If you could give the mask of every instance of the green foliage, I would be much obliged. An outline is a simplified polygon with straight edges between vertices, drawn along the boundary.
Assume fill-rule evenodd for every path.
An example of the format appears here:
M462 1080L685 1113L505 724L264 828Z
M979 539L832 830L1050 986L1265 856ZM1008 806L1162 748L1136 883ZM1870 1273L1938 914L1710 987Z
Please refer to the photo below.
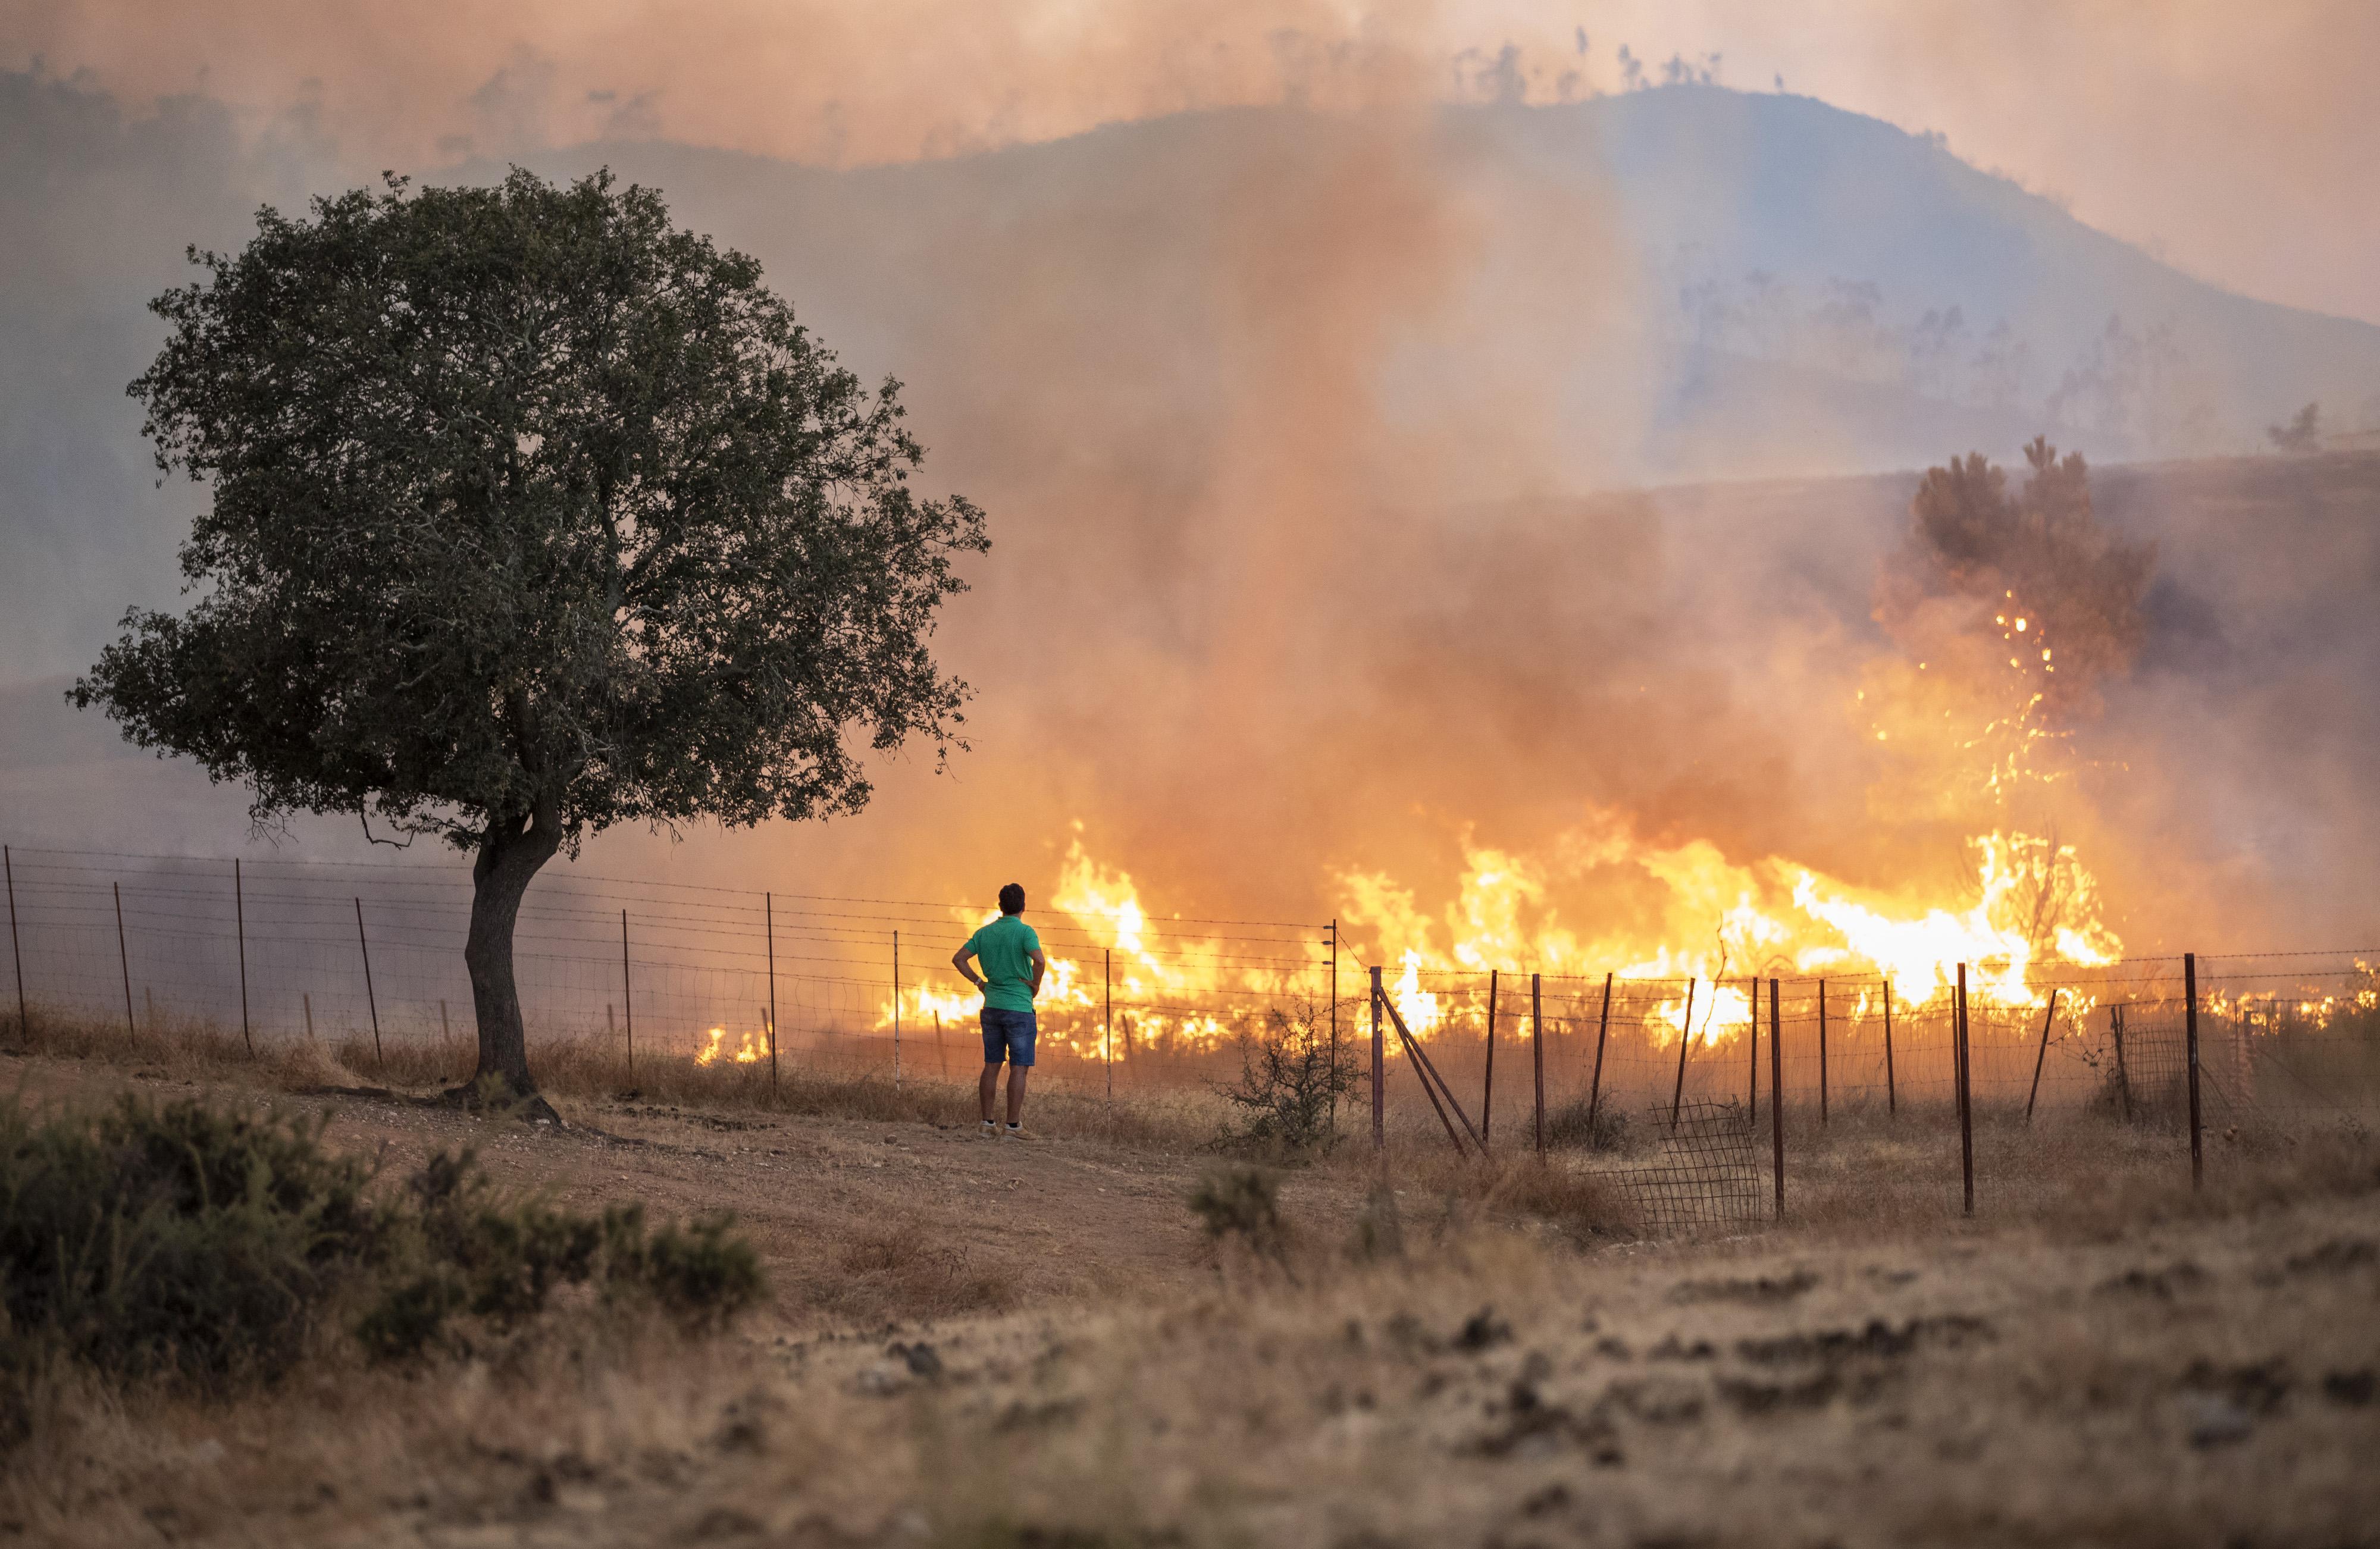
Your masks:
M220 1111L190 1100L157 1105L129 1095L109 1111L36 1119L15 1103L0 1107L0 1432L22 1430L24 1389L51 1361L78 1362L116 1380L170 1376L206 1388L282 1375L358 1311L353 1332L377 1358L414 1357L481 1329L506 1333L548 1310L561 1287L593 1284L607 1300L650 1305L689 1325L716 1325L753 1303L763 1290L757 1255L721 1218L650 1232L634 1205L589 1216L496 1195L470 1156L438 1156L400 1192L376 1191L370 1166L322 1146L322 1120Z
M1285 1160L1303 1159L1329 1151L1341 1137L1334 1119L1339 1102L1351 1099L1363 1082L1363 1071L1352 1040L1333 1050L1327 1026L1318 1026L1313 1006L1305 1004L1293 1015L1277 1009L1269 1011L1264 1035L1243 1045L1243 1070L1239 1082L1218 1089L1232 1109L1221 1125L1217 1144Z
M315 1310L376 1253L389 1228L389 1212L368 1199L369 1168L319 1147L320 1126L296 1118L221 1113L187 1101L155 1107L130 1097L98 1117L37 1122L15 1103L0 1108L0 1257L6 1319L0 1364L13 1374L55 1352L116 1376L277 1374L301 1353Z
M180 558L197 601L184 616L141 611L70 697L104 706L137 743L187 753L218 778L249 782L261 818L294 810L350 813L475 846L531 818L565 844L615 822L754 821L856 810L869 795L848 729L887 750L915 732L945 742L965 690L940 675L923 643L941 599L962 588L952 557L986 547L980 513L964 499L919 500L906 481L922 458L889 379L873 396L797 323L751 259L673 226L660 196L597 175L561 188L517 169L498 188L359 190L315 201L310 221L262 211L256 237L239 254L191 253L208 277L157 300L169 341L130 392L144 404L158 464L212 487Z

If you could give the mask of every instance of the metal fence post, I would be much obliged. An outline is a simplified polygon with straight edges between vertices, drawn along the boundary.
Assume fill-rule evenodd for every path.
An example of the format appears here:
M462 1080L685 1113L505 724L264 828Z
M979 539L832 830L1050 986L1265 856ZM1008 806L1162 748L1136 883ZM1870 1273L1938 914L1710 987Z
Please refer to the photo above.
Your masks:
M354 899L354 904L367 990L368 1003L374 1035L376 1065L384 1072L384 1059L370 962L368 941L366 938L359 895Z
M1680 1056L1672 1103L1671 1128L1674 1132L1679 1120L1682 1093L1682 1086L1692 1035L1692 1012L1694 1008L1697 978L1690 975L1684 1021L1682 1032Z
M1372 1132L1376 1152L1383 1149L1385 1144L1384 1103L1385 1060L1381 1009L1383 1000L1382 968L1376 964L1370 970L1371 1062L1371 1084Z
M2197 1015L2197 998L2194 953L2184 953L2186 1007L2185 1017L2192 1177L2193 1191L2203 1184L2203 1160L2200 1080L2200 1047Z
M1107 1098L1112 1099L1112 995L1111 948L1103 949L1103 1001L1102 1052Z
M30 1025L16 906L13 887L13 860L6 846L0 846L0 867L5 867L17 994L19 1009L19 1038L30 1038Z
M1963 1200L1963 1214L1971 1217L1973 1213L1974 1194L1972 1140L1972 1102L1969 1058L1969 1022L1966 963L1958 964L1954 1023L1954 1073L1961 1133Z
M1822 977L1818 980L1817 1022L1818 1040L1818 1068L1821 1127L1826 1128L1828 1123L1828 1017L1826 980Z
M1599 1017L1596 1058L1591 1083L1586 1126L1589 1145L1593 1144L1596 1119L1599 1103L1600 1079L1603 1068L1614 974L1608 971Z
M135 1021L128 975L128 947L127 947L120 892L120 881L111 883L119 938L119 956L123 977L123 986L128 1035L137 1038L138 1032Z
M2114 1048L2121 1119L2128 1124L2132 1117L2123 1037L2122 1004L2115 1003L2108 1007Z
M1773 976L1769 982L1772 1143L1776 1219L1783 1220L1785 1203L1784 1160L1785 1155L1784 1107L1782 1099L1781 1034L1779 982Z
M1891 977L1888 973L1883 979L1885 1023L1885 1054L1888 1088L1888 1114L1897 1115L1897 1086L1895 1079L1893 1044L1893 1008Z
M1499 986L1499 971L1491 968L1487 1008L1485 1067L1482 1118L1480 1123L1479 1139L1483 1156L1487 1151L1492 1120L1493 1070Z
M628 912L625 907L622 912L623 1001L625 1013L628 1081L632 1089L635 1083L634 1066L633 1009L632 979L630 967Z
M1535 1149L1540 1156L1545 1149L1544 1124L1544 1074L1542 1026L1541 974L1533 971L1531 977L1531 1017L1534 1077Z
M249 1057L254 1058L250 1020L248 978L245 962L244 888L240 861L235 857L236 934L237 938L244 1045Z
M1756 975L1749 981L1747 996L1748 1003L1748 1050L1749 1067L1748 1088L1748 1116L1756 1122L1757 1100L1759 1009L1759 981Z
M2056 986L2053 990L2046 1014L2037 1050L2036 1066L2033 1077L2026 1111L2026 1121L2029 1126L2034 1114L2046 1058L2046 1044L2062 986Z
M1338 923L1335 916L1330 923L1327 940L1329 948L1329 1046L1330 1059L1331 1078L1327 1099L1329 1133L1336 1140L1336 1088L1341 1078L1338 1005L1337 996L1338 975Z
M776 982L773 953L773 892L764 892L764 926L767 936L767 957L769 989L767 1037L770 1056L772 1100L779 1095L779 1072L777 1026Z
M894 1086L898 1091L902 1079L901 1058L901 992L899 950L899 933L896 927L892 933L892 1045Z

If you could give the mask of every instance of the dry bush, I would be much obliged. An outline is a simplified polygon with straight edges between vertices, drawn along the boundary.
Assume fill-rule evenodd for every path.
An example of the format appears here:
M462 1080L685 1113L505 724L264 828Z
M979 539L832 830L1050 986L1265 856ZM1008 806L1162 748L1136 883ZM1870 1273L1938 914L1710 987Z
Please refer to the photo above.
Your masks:
M375 1359L404 1359L516 1336L541 1316L565 1287L581 1287L630 1316L659 1310L683 1325L716 1327L759 1301L763 1286L757 1254L719 1218L648 1230L639 1204L613 1206L594 1216L496 1192L468 1154L434 1156L401 1192L378 1187L374 1165L322 1144L327 1119L222 1110L190 1100L157 1103L128 1094L106 1111L33 1114L12 1101L0 1110L0 1446L7 1448L42 1427L44 1404L77 1390L67 1373L217 1397L285 1378L349 1334Z

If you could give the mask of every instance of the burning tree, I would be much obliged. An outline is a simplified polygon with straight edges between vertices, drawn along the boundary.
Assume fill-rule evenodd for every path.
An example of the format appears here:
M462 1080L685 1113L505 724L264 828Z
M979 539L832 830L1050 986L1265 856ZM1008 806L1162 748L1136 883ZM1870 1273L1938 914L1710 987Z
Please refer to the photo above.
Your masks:
M212 486L181 554L188 611L127 613L126 634L68 694L78 707L102 705L137 744L192 756L216 779L248 782L261 826L297 811L357 815L370 838L436 836L473 853L474 896L466 950L479 1027L478 1080L534 1099L513 962L513 928L525 890L545 862L613 823L797 819L858 810L870 795L857 744L885 752L919 734L948 754L966 687L941 672L926 646L959 553L986 549L981 513L964 498L921 499L906 481L922 459L889 379L872 394L801 326L750 259L673 226L660 196L598 175L562 188L516 169L499 188L410 190L404 179L315 202L310 221L262 211L256 237L237 256L190 250L206 277L152 304L171 327L165 348L128 392L143 403L159 467Z

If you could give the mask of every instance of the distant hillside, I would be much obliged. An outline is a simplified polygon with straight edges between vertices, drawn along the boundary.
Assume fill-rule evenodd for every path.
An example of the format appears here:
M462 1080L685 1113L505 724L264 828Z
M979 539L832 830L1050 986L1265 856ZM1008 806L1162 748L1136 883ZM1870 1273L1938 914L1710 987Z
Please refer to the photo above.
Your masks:
M1925 139L1804 98L1679 86L1555 107L1452 107L1378 134L1282 107L1180 115L941 162L833 171L662 142L589 145L534 158L554 175L609 165L665 190L681 219L752 252L855 368L902 374L941 473L1020 512L1052 508L1050 479L1128 484L1154 502L1137 517L1160 531L1187 518L1167 492L1199 490L1219 439L1252 425L1247 383L1281 382L1285 400L1259 405L1294 462L1346 406L1302 404L1310 372L1373 371L1388 441L1447 440L1453 460L1411 498L1445 503L1644 483L1912 468L1974 446L2007 460L2036 430L2108 461L2263 449L2263 429L2314 399L2341 443L2380 429L2380 328L2248 301L2178 273ZM291 208L349 176L299 122L257 139L201 98L138 120L74 83L0 72L0 660L13 677L83 667L125 606L173 598L172 551L192 493L156 488L123 385L144 366L159 334L144 303L184 275L182 246L237 244L261 200ZM1351 443L1313 463L1314 477L1342 485L1369 454ZM431 172L431 177L491 177L500 165Z
M1628 314L1639 330L1621 385L1657 405L1619 472L1632 478L1736 477L1921 465L1969 442L2004 454L2041 430L2108 460L2263 451L2265 428L2316 399L2338 433L2380 429L2380 327L2242 298L2189 276L2076 221L2054 202L1967 164L1942 143L1808 98L1681 85L1558 106L1456 106L1439 113L1427 148L1439 168L1473 182L1494 227L1478 259L1485 272L1535 272L1546 251L1616 238L1630 260ZM556 175L602 163L670 190L682 210L800 279L795 293L856 330L929 343L902 319L946 321L925 288L947 273L938 256L988 238L1011 252L1038 236L1136 254L1151 228L1187 243L1230 219L1235 178L1296 132L1294 109L1184 115L942 162L825 172L753 157L659 144L601 144L541 159ZM1537 306L1485 315L1486 328L1524 338L1553 321ZM1582 286L1610 284L1600 254L1579 252ZM1155 272L1140 277L1152 302L1171 302Z

